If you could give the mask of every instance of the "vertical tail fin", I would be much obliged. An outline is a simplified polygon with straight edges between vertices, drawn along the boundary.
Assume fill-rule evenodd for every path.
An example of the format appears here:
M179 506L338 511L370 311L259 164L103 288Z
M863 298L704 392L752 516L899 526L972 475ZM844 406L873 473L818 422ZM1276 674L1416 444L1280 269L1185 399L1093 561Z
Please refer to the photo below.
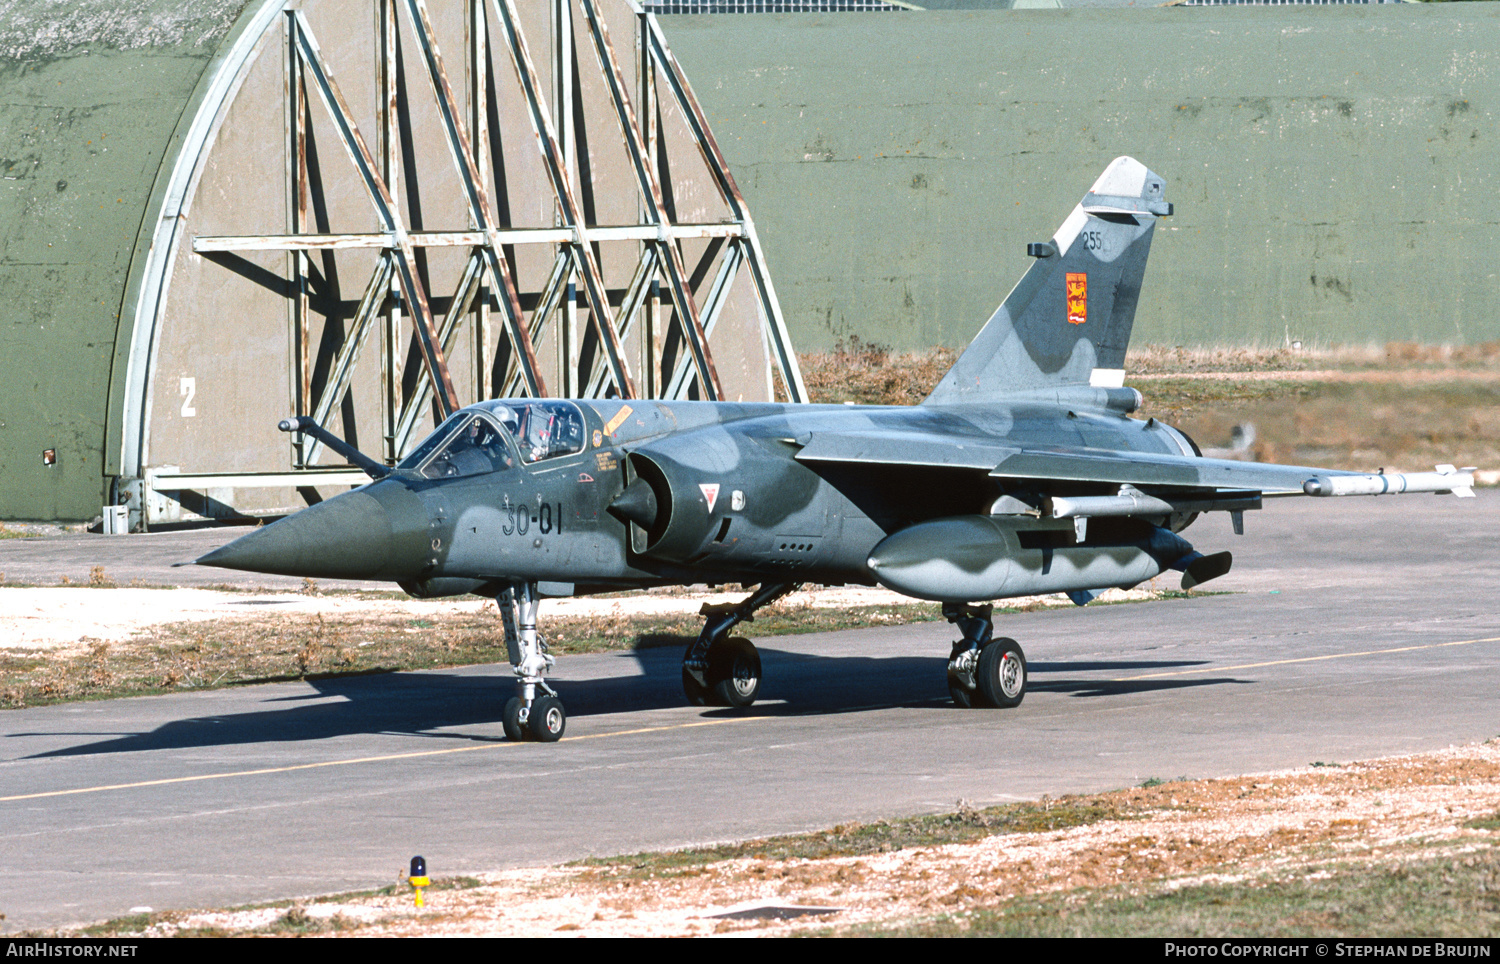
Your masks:
M1110 387L1122 385L1124 361L1156 220L1173 212L1164 198L1164 180L1131 157L1114 159L1049 242L1028 245L1028 253L1037 259L924 403L933 404L979 401L1011 391L1079 385Z

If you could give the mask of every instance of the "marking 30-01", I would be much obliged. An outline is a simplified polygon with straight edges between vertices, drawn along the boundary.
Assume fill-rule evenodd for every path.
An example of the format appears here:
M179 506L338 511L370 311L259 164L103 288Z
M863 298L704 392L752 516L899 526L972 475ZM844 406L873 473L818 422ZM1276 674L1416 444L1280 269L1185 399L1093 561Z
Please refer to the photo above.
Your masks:
M534 525L541 534L562 533L563 505L559 503L543 503L533 511L524 506L505 506L507 521L501 528L504 535L527 535Z

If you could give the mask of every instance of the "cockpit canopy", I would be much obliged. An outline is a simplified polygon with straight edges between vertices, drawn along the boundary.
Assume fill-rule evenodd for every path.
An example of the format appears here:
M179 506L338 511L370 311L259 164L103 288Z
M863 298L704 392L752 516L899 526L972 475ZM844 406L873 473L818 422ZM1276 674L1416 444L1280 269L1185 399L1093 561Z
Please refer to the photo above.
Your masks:
M495 411L497 415L509 410L515 414L516 424L514 435L523 461L530 463L577 453L583 450L585 441L585 425L581 412L573 402L541 400L528 402L508 403Z
M584 449L585 427L583 415L574 403L554 400L519 400L497 404L487 411L464 410L451 416L397 467L431 479L466 477L511 469L516 461L534 463L580 452Z

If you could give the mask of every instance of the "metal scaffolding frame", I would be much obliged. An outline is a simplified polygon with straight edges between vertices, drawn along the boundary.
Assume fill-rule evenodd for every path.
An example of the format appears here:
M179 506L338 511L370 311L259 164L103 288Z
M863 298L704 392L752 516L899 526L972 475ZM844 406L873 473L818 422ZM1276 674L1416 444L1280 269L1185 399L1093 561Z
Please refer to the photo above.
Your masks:
M375 0L375 80L380 93L374 151L361 132L303 11L287 6L282 10L288 230L283 235L194 237L195 253L286 251L294 371L292 403L296 412L326 422L343 404L370 332L380 330L383 459L394 463L414 444L413 431L430 404L443 416L462 405L447 365L466 323L471 329L475 399L508 395L594 397L722 398L709 342L740 268L747 267L778 386L790 402L806 401L806 392L753 222L697 102L653 15L627 0L636 23L636 75L631 89L596 0L549 0L552 29L550 91L544 91L513 0L465 0L466 47L460 76L468 110L461 111L424 0ZM401 216L398 150L402 118L396 78L402 23L417 53L461 188L468 223L450 230L408 230ZM580 200L575 128L574 30L585 31L638 194L636 223L603 225L587 223ZM507 226L492 199L492 131L487 92L501 85L490 44L496 36L530 124L533 145L545 169L555 211L554 227ZM313 253L373 248L378 258L320 391L315 392L310 354L309 281ZM377 231L323 235L310 231L308 141L313 101L320 104L375 213ZM728 217L716 223L688 223L674 219L662 188L658 97L665 86ZM417 262L422 248L466 247L469 259L442 317L436 317ZM553 266L528 315L507 246L548 245ZM637 241L638 260L630 281L612 305L599 262L599 243ZM718 269L699 303L680 246L687 239L705 239L718 247ZM537 351L548 337L559 347L558 384L547 385ZM293 469L313 469L322 447L306 439L292 452ZM414 345L423 373L403 386L401 353ZM574 345L576 311L587 311L591 352ZM643 347L634 373L624 345L634 335ZM663 371L668 328L680 349ZM491 310L498 310L503 337L491 337ZM659 292L672 320L664 327L656 303ZM503 352L505 375L491 378L492 365Z

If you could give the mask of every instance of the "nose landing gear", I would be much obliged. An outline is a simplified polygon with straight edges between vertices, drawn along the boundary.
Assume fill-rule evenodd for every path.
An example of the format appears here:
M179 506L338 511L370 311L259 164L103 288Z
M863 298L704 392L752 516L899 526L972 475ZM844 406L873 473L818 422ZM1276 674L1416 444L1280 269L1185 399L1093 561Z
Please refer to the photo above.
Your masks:
M541 742L554 742L562 738L566 725L566 713L560 697L546 682L542 675L555 667L555 658L548 653L544 641L537 630L536 617L538 602L535 584L524 583L505 587L496 597L504 630L508 655L518 680L518 694L506 702L501 722L508 739L519 742L529 738Z

